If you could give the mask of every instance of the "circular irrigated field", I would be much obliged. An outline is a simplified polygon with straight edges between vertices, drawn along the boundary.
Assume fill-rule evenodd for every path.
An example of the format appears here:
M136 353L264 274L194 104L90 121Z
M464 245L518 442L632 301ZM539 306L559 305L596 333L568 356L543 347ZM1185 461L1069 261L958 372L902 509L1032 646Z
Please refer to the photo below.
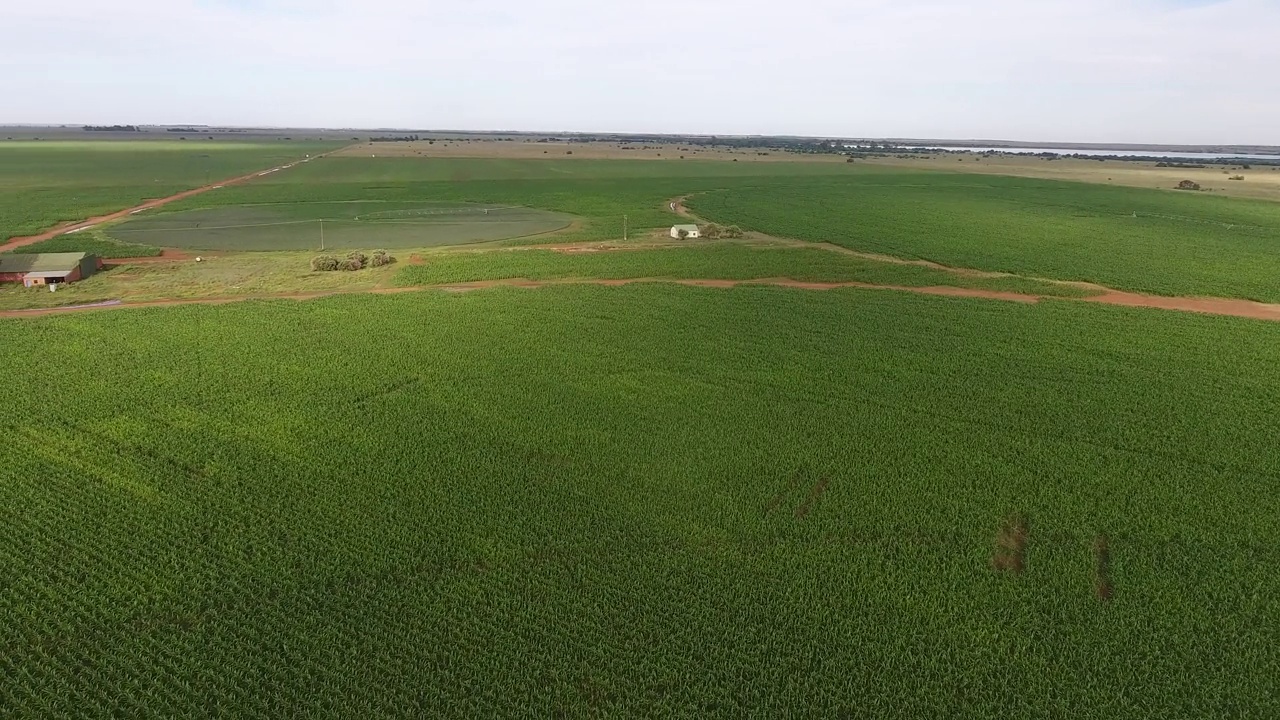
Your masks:
M354 201L247 205L140 215L108 230L109 235L120 241L154 246L201 250L246 251L295 250L319 250L322 245L327 249L411 248L458 244L515 238L558 230L568 226L571 220L565 215L522 207L460 203L418 203Z

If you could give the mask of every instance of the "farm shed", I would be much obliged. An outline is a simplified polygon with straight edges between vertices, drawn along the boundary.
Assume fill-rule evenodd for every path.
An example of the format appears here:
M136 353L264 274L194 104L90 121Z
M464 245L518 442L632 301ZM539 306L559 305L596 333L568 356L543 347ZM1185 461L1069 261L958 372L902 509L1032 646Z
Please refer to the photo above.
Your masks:
M85 253L56 253L34 254L0 253L0 282L20 282L28 287L59 283L75 282L91 275L102 268L102 260L96 256Z
M680 239L680 232L683 231L687 233L686 237L690 239L695 239L700 237L700 232L697 225L689 224L685 225L674 225L671 229L670 234L671 238Z

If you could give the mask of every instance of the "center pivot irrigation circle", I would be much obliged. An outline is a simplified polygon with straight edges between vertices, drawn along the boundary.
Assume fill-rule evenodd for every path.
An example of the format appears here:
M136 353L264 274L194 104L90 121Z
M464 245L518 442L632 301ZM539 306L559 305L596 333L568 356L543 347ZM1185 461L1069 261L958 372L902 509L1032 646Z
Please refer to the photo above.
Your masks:
M210 208L138 216L108 230L110 236L122 242L196 250L247 251L398 248L412 248L461 244L515 238L555 231L567 227L572 219L564 214L511 205L448 202L354 201L322 201L258 204Z

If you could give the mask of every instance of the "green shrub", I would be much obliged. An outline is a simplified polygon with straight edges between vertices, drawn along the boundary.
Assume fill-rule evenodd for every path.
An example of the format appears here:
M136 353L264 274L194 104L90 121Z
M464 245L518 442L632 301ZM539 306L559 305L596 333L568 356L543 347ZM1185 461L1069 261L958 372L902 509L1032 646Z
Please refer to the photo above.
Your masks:
M327 255L314 257L311 261L311 269L314 271L335 271L339 269L339 260L335 257Z

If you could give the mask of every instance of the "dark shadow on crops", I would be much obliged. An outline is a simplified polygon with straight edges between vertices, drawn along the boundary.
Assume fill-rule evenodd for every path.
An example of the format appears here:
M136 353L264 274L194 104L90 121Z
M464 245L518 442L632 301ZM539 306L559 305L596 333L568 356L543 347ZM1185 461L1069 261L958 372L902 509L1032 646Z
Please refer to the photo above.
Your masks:
M803 469L797 469L790 477L786 486L773 496L766 504L764 508L764 514L768 515L777 509L782 503L787 495L791 494L799 485L804 473Z
M825 492L830 482L830 477L823 476L813 487L808 497L802 505L796 511L794 516L798 519L803 519L809 514L813 506L821 497Z

